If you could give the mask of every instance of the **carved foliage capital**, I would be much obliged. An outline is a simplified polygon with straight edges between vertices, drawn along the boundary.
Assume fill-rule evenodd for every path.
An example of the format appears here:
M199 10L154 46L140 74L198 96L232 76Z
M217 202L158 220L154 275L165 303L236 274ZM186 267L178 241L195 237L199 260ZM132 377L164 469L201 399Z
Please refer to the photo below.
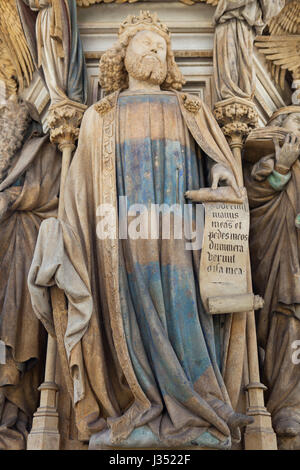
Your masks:
M50 134L50 139L52 143L56 143L60 146L69 145L74 145L79 135L79 131L81 122L86 106L76 103L65 101L57 105L52 106L49 111L48 123L51 131Z
M257 127L258 123L258 116L253 104L252 102L247 103L244 99L243 101L234 98L232 99L216 103L214 111L214 115L222 130L225 136L231 139L240 140L241 144L243 141L253 129Z

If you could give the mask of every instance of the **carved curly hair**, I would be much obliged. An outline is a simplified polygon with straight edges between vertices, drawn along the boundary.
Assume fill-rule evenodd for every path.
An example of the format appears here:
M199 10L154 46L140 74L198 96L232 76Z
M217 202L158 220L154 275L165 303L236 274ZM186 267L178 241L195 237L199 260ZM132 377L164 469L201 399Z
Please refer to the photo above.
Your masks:
M0 108L0 184L6 178L14 159L17 155L18 150L22 147L25 134L31 122L31 118L28 109L22 99L18 102L7 100L6 104Z
M102 55L99 66L99 81L102 89L108 93L111 93L120 89L123 90L128 88L128 73L125 67L124 61L129 40L135 35L133 33L132 36L128 36L128 40L126 44L118 42L116 43ZM167 41L167 75L165 80L161 86L162 89L171 89L180 90L185 83L185 80L178 66L175 61L174 54L169 43Z

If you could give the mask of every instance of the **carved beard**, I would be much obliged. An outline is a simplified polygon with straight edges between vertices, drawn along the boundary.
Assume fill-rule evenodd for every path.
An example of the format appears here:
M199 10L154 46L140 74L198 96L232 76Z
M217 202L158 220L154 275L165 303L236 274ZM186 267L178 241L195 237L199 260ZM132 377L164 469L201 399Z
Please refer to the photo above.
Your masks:
M25 134L31 121L28 111L25 104L11 101L7 101L5 105L0 110L0 183L5 179L13 162L13 160L18 151L22 146Z
M160 85L164 82L167 74L167 64L162 62L155 54L151 58L149 53L145 56L141 56L137 54L132 51L127 51L124 62L127 71L129 75L138 80L151 82L151 84Z

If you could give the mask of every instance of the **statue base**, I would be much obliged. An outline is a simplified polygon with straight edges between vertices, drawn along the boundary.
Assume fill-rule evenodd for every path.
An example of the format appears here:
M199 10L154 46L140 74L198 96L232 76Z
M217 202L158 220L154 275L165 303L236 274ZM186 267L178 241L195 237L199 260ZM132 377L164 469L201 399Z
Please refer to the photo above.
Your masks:
M277 438L278 446L278 450L300 450L300 437L299 435L294 437L290 437L278 436Z
M89 450L154 450L158 449L163 450L209 450L213 449L218 450L231 450L231 439L227 437L224 441L220 441L208 432L202 433L198 438L179 447L169 446L164 442L160 441L158 437L154 435L149 427L145 425L135 429L128 438L116 444L111 442L111 431L108 429L99 433L92 435L89 444Z

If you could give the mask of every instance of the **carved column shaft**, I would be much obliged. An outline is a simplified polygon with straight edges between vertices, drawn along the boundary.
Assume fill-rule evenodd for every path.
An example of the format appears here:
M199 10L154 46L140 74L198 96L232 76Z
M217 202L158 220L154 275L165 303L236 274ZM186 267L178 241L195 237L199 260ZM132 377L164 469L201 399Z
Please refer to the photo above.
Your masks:
M264 404L264 398L263 393L266 387L260 383L259 362L258 356L256 328L254 311L240 315L246 316L246 338L247 350L249 383L246 388L248 395L248 405L247 414L254 417L254 423L246 427L245 438L245 450L272 450L277 448L276 436L272 428L271 415L267 411ZM239 185L243 186L242 155L242 149L246 138L251 131L257 126L258 120L257 114L253 102L236 97L216 103L214 113L219 124L239 165ZM252 291L252 285L250 257L248 259L248 283L249 291Z
M67 307L64 292L54 286L51 290L51 297L56 335L56 339L49 335L48 340L44 383L40 386L39 390L41 391L40 406L34 415L32 429L28 437L27 450L59 450L60 446L59 421L59 417L57 409L57 403L59 386L55 383L56 368L57 344L63 372L69 392L72 395L72 383L69 371L68 363L64 346L64 333L60 327L62 324L59 317L62 315L67 315ZM57 143L62 154L62 162L58 218L62 218L64 211L64 200L63 196L66 178L71 161L73 152L75 148L75 143L78 138L80 125L86 106L66 100L61 103L50 108L48 122L51 131L50 138L52 143Z

